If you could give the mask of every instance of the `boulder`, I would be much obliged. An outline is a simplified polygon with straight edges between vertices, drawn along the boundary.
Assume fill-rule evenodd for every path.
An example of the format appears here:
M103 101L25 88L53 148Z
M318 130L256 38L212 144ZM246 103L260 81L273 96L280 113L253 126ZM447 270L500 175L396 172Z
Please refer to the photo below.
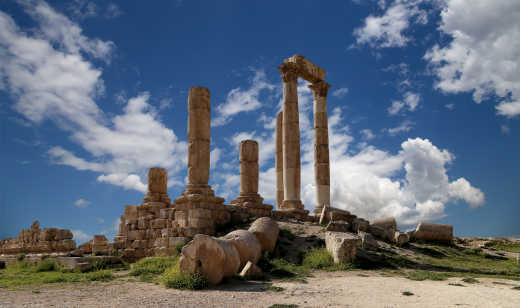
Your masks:
M188 273L200 273L207 279L210 284L215 285L219 283L225 277L232 276L238 272L240 265L240 256L237 250L231 241L215 238L207 235L197 234L192 241L183 247L179 261L179 268L181 272Z
M362 232L367 232L369 228L369 221L366 220L361 218L355 218L352 223L352 231L355 232L364 231Z
M250 280L259 280L264 278L264 275L261 269L255 264L250 261L249 260L243 268L239 275L244 278Z
M326 231L345 232L349 232L350 230L350 225L348 222L344 221L330 221L326 228Z
M372 234L362 231L358 231L358 235L361 239L361 247L366 250L371 251L377 251L379 247L378 243Z
M240 256L240 268L244 267L249 260L254 264L256 264L260 258L262 249L259 241L257 237L252 233L246 230L235 230L222 237L222 238L230 241L234 245L238 252Z
M356 251L358 247L361 247L361 238L358 236L350 233L336 232L326 232L326 248L331 254L333 258L335 263L339 263L350 262L354 260L356 256Z
M394 217L387 217L385 218L376 219L371 222L370 223L368 231L375 236L385 240L392 241L394 240L394 235L397 230L397 226L396 221Z
M394 243L400 246L405 244L409 242L409 236L406 232L402 232L396 231L394 235Z
M262 251L272 252L274 249L278 238L279 232L279 227L277 223L272 219L268 217L263 217L254 221L250 227L248 231L256 235L260 243Z
M417 227L414 233L414 239L419 240L431 241L442 242L446 242L450 243L453 239L453 225L435 223L425 222L421 222Z

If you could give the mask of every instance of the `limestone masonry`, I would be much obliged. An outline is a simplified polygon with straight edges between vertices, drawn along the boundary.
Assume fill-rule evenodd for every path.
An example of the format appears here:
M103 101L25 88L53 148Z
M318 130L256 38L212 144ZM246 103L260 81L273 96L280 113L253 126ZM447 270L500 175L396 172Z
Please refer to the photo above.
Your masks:
M352 260L355 256L355 248L361 246L374 251L378 246L372 235L402 245L414 238L428 240L451 241L453 237L453 226L428 223L421 223L414 232L399 232L394 217L379 219L369 222L350 213L333 207L330 198L330 170L327 101L327 95L330 85L324 81L326 71L299 54L284 60L279 67L283 84L283 110L277 115L275 140L276 200L277 211L272 206L264 203L259 191L259 143L254 140L242 140L239 145L240 181L240 194L228 205L224 205L225 199L216 195L209 184L210 172L211 120L210 91L202 86L189 88L187 131L188 146L187 155L187 185L181 195L172 202L167 191L168 172L163 168L150 168L148 174L148 189L140 205L126 205L120 220L119 231L112 244L102 235L95 235L93 239L77 248L71 232L67 230L48 228L41 230L38 221L34 222L30 229L22 230L17 238L0 240L0 254L67 252L74 256L81 256L85 254L102 255L120 255L131 261L147 256L171 254L192 239L191 243L182 250L182 268L186 271L200 270L208 273L211 282L215 283L225 277L237 274L240 268L245 268L242 275L255 275L260 251L273 251L278 237L278 226L273 219L296 219L302 221L309 221L326 225L327 235L327 246L336 260ZM301 200L301 170L299 114L297 83L299 77L308 81L314 97L314 173L316 196L314 211L310 216ZM256 219L249 230L236 230L221 238L214 238L220 228L229 227ZM348 231L359 235L347 235ZM213 255L204 255L210 250ZM218 272L213 265L219 265Z

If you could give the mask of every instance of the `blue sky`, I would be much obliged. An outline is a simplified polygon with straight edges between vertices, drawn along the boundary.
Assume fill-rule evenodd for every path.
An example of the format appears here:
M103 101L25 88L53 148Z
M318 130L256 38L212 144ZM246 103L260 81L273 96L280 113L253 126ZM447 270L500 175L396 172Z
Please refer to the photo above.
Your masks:
M520 3L513 1L454 0L334 1L166 1L152 5L141 1L1 1L0 2L0 115L1 119L0 238L13 237L37 218L42 225L72 229L79 243L100 232L113 237L124 205L141 203L146 187L146 172L149 167L164 166L169 172L169 195L173 200L183 191L186 175L187 93L190 86L205 86L211 90L212 121L211 186L229 202L239 193L238 144L242 139L254 138L260 145L260 192L268 203L274 204L274 120L281 107L281 80L277 65L293 54L303 55L327 71L326 81L332 85L328 97L332 195L332 204L362 217L371 218L393 215L404 230L424 220L453 224L457 236L520 236L519 148L520 80ZM312 95L305 82L300 80L299 93L302 160L302 199L307 209L314 209Z

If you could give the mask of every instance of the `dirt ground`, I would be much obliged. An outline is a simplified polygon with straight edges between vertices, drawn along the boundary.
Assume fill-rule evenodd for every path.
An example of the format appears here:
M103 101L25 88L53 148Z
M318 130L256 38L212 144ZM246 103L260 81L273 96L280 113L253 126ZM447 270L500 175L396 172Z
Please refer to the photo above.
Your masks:
M351 271L347 272L314 272L313 277L307 278L308 283L286 282L274 282L274 286L283 287L283 291L279 292L263 290L271 283L259 282L238 282L228 283L215 288L199 291L180 291L149 283L129 282L124 277L108 283L57 285L49 285L13 290L0 289L0 307L178 307L268 307L274 304L295 304L299 307L520 307L520 290L515 290L511 287L520 285L519 281L490 278L477 278L481 283L471 284L462 282L460 278L453 278L443 281L414 281L399 277L391 277L382 272L374 271ZM402 295L405 290L414 294L408 296ZM448 285L456 283L464 286Z

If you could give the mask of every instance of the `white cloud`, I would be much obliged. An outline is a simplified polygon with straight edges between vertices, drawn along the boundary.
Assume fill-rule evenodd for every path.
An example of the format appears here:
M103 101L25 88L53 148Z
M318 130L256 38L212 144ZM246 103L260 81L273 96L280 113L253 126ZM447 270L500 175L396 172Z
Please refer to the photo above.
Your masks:
M216 148L212 150L210 154L210 168L215 168L221 157L222 151L221 149L217 148Z
M389 135L394 136L398 134L403 132L407 132L411 131L415 123L409 120L404 120L398 127L384 129L382 130L388 132Z
M105 15L104 13L105 18L110 19L119 17L123 13L117 4L113 3L109 3L106 8Z
M133 174L112 173L112 174L105 175L105 174L98 176L97 181L100 182L104 182L112 184L118 186L120 186L126 189L131 189L139 191L143 193L147 191L147 186L141 182L140 176Z
M345 87L337 89L332 92L332 95L339 98L343 98L349 91L349 88Z
M359 132L361 133L364 140L370 140L375 138L375 134L369 129L364 129Z
M448 150L440 150L428 140L419 138L406 140L397 154L392 154L364 144L359 152L353 153L350 146L354 140L350 133L350 128L344 125L344 121L341 108L335 108L329 112L329 132L331 171L331 189L333 206L346 209L359 216L370 219L386 216L395 216L401 226L409 226L423 220L433 220L446 216L445 209L447 204L462 200L473 206L481 205L484 201L484 194L463 178L450 182L446 166L453 162L454 157ZM227 141L235 150L230 154L236 162L233 170L217 174L220 184L214 186L219 195L229 198L235 198L239 191L239 179L236 146L241 140L250 139L264 140L266 147L260 142L260 149L267 147L263 155L259 179L259 191L266 203L275 204L275 171L269 163L274 157L274 126L263 126L264 130L238 132ZM307 210L313 210L315 202L314 163L314 151L312 121L312 97L310 91L306 91L306 83L300 82L299 89L301 148L301 196ZM386 130L394 134L400 131L409 131L414 123L405 120L398 128ZM367 140L373 138L373 132L366 128L359 133ZM278 110L274 110L273 117L264 116L263 123L270 123Z
M453 110L454 108L454 104L452 103L448 104L446 104L445 107L449 110Z
M71 230L71 231L73 235L73 239L76 240L78 246L92 239L94 237L80 230L75 229Z
M251 86L247 89L243 90L240 88L233 88L228 94L225 102L217 106L216 109L217 117L212 120L212 126L221 126L227 124L231 119L231 118L239 113L251 111L261 108L262 104L259 100L259 97L262 91L267 90L269 91L275 89L275 86L267 81L266 76L264 71L258 70L255 74L251 81Z
M0 11L0 79L5 80L7 89L15 102L13 107L30 121L37 124L49 119L70 135L71 140L80 146L88 154L80 158L70 150L57 145L51 147L48 153L55 163L71 166L79 170L87 170L104 173L98 177L98 181L119 185L127 189L145 190L140 178L148 168L158 166L167 168L174 182L176 173L185 167L186 154L186 142L178 140L173 131L160 122L155 108L148 103L150 96L146 91L126 101L121 113L111 117L104 113L94 101L103 93L104 86L101 77L102 71L86 59L85 55L108 60L113 46L112 42L106 42L85 37L80 27L41 1L34 3L26 0L23 8L41 25L35 35L30 36L18 28L12 18Z
M87 208L90 204L91 202L84 199L79 199L74 202L74 206L81 208Z
M102 218L97 217L96 220L99 224L104 224L104 219Z
M436 45L425 54L424 58L430 62L438 79L436 87L441 90L448 93L473 92L473 100L478 103L495 95L501 100L496 109L498 114L507 117L514 117L520 114L520 48L520 2L516 1L502 0L491 1L483 0L447 0L446 5L441 14L442 21L439 30L453 39L445 46Z
M403 95L403 100L401 101L393 101L391 106L387 110L390 115L396 115L406 106L410 112L412 112L416 110L416 109L419 105L421 97L418 93L414 93L409 91Z
M427 21L427 12L419 8L418 5L421 1L396 0L385 10L383 15L378 16L370 15L364 19L364 25L354 30L353 34L356 38L356 45L368 44L372 47L380 48L391 47L404 47L411 40L405 33L411 24L425 24Z

